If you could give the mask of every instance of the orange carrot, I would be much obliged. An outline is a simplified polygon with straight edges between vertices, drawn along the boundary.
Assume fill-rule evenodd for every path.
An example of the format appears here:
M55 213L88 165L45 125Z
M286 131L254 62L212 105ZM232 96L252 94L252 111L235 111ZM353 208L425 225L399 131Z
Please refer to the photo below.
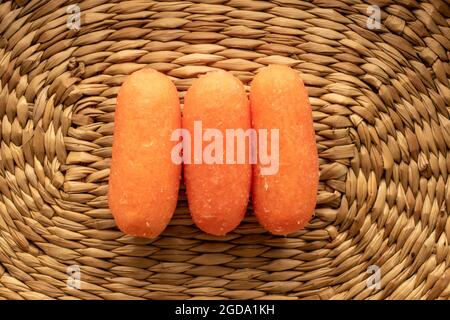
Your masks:
M176 143L170 140L172 132L181 126L181 116L178 93L173 83L164 75L152 69L143 69L128 76L118 93L114 127L114 139L112 151L112 159L109 183L109 206L119 228L124 232L131 235L152 238L158 236L165 228L169 222L176 207L181 170L181 166L173 163L171 157L171 150Z
M191 138L191 142L185 141L185 147L191 145L190 164L184 163L184 174L190 211L195 224L202 230L212 235L223 235L231 231L238 226L245 214L249 197L251 180L251 166L248 160L248 153L246 153L245 160L239 162L238 154L242 155L243 150L248 150L248 138L245 142L244 148L238 150L237 139L226 139L226 129L241 129L245 132L250 126L250 112L248 100L242 83L230 73L223 71L214 71L195 80L186 94L182 122L183 128L189 131ZM215 134L200 144L201 148L195 150L194 141L200 137L195 137L195 125L201 124L202 133L206 134L207 129L217 129L217 134L222 136L222 155L219 151L220 142ZM227 153L226 143L234 143L234 147ZM207 155L214 156L213 161L207 159ZM235 162L227 161L233 155ZM218 147L212 151L211 144ZM202 163L193 163L196 159Z
M276 174L268 175L262 175L262 171L265 166L260 160L261 148L258 149L258 163L253 168L253 190L252 194L255 213L261 224L269 231L274 234L285 235L302 229L313 215L316 202L319 175L318 164L318 156L312 118L312 112L308 97L307 91L297 72L286 66L272 65L260 71L254 78L251 84L250 101L253 128L259 132L260 129L279 129L279 169ZM268 133L268 154L272 155L277 152L277 148L271 148L271 134Z

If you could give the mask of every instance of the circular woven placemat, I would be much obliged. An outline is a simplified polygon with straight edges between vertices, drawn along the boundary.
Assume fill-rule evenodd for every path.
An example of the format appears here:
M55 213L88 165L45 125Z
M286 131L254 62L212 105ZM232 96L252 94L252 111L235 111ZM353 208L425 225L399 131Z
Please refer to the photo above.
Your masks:
M306 2L293 0L263 1L236 0L184 1L177 2L88 0L79 2L79 7L68 7L76 1L17 0L0 3L0 119L1 123L0 208L0 298L23 299L218 298L284 298L359 299L450 298L450 179L450 119L450 62L450 6L446 0L432 0L428 2L379 0L381 28L369 29L367 23L377 11L360 0ZM168 74L183 94L195 76L215 68L230 70L247 85L259 68L271 63L287 64L301 72L311 96L321 173L316 216L304 231L285 237L275 237L263 231L251 213L236 231L222 238L209 237L192 225L182 187L177 211L164 234L156 240L132 238L118 231L106 205L116 92L127 74L147 66ZM81 15L80 30L76 30L78 8Z

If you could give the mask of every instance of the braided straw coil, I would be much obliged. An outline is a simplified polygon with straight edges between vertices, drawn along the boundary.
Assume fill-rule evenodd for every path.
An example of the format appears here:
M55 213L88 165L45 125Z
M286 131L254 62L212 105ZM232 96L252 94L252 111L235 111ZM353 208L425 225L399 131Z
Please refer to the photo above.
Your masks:
M190 298L245 299L296 298L331 299L450 299L450 179L450 88L450 5L446 0L371 1L380 7L380 29L367 28L372 9L367 1L355 0L300 1L294 0L261 1L239 0L181 1L124 1L96 0L78 1L81 17L79 30L68 24L76 14L76 1L17 0L0 2L0 196L0 299L186 299ZM272 236L261 228L250 210L241 226L225 237L210 237L196 228L190 218L183 186L180 191L179 206L167 230L155 240L129 237L118 231L108 209L107 196L116 96L125 75L148 66L169 75L183 96L194 78L212 69L230 70L247 85L262 66L273 63L286 64L301 72L310 94L320 161L320 181L316 214L305 230L285 237ZM68 286L73 266L79 268L79 287ZM382 281L369 284L377 273Z

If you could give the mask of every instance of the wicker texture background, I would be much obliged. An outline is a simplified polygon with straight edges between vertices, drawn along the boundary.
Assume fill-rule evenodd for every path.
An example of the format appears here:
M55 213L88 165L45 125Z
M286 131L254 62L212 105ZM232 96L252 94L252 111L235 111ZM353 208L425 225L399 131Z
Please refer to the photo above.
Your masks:
M450 4L444 0L370 1L381 7L381 30L367 29L367 2L356 0L275 1L223 0L170 2L89 0L79 2L82 18L80 31L67 29L67 6L76 1L17 0L0 3L0 160L0 298L18 299L227 298L282 298L361 299L450 298L450 179L450 88ZM287 64L300 71L311 95L321 173L316 216L304 231L285 237L273 237L261 228L251 212L236 231L222 238L208 236L192 225L182 187L177 211L164 234L155 240L133 238L118 232L108 209L107 196L116 92L126 75L147 65L170 75L182 95L196 76L216 68L230 70L247 85L259 68L271 63ZM67 266L81 266L81 290L67 288ZM381 289L367 288L368 269L372 264L381 267Z

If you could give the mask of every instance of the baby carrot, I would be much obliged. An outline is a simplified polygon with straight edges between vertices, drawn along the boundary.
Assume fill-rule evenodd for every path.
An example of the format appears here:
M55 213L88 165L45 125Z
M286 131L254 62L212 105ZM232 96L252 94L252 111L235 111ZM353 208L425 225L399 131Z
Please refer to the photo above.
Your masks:
M316 202L319 176L318 157L312 118L312 112L308 97L307 90L297 72L286 66L272 65L260 71L254 78L251 84L250 98L252 123L258 134L260 129L279 129L279 148L273 148L269 142L268 149L270 153L279 152L279 170L273 175L262 175L264 164L260 161L261 150L258 148L258 162L253 168L253 190L252 195L255 214L262 225L273 234L285 235L302 229L313 215Z
M214 71L196 79L186 93L182 121L183 129L187 129L193 139L185 144L185 148L190 146L192 151L189 157L190 164L185 162L184 173L189 207L195 224L202 230L212 235L223 235L231 231L238 226L245 214L249 198L251 179L251 165L248 160L248 152L243 162L238 160L248 149L249 139L245 140L245 147L238 150L237 139L227 137L227 129L240 129L244 132L250 128L250 111L247 97L242 83L230 73L223 71ZM195 143L199 141L195 131L195 126L201 126L203 135L199 150L195 150ZM226 143L234 143L233 147L227 148ZM213 129L212 135L208 135L208 129ZM217 148L210 148L213 143ZM235 163L230 162L232 157Z
M131 235L152 238L157 236L164 230L172 216L176 207L181 170L181 165L174 164L171 159L171 150L176 143L170 140L172 132L181 126L181 116L178 93L173 83L164 75L152 69L142 69L127 77L118 93L114 127L114 140L112 150L112 158L109 182L109 206L118 226L123 232Z

